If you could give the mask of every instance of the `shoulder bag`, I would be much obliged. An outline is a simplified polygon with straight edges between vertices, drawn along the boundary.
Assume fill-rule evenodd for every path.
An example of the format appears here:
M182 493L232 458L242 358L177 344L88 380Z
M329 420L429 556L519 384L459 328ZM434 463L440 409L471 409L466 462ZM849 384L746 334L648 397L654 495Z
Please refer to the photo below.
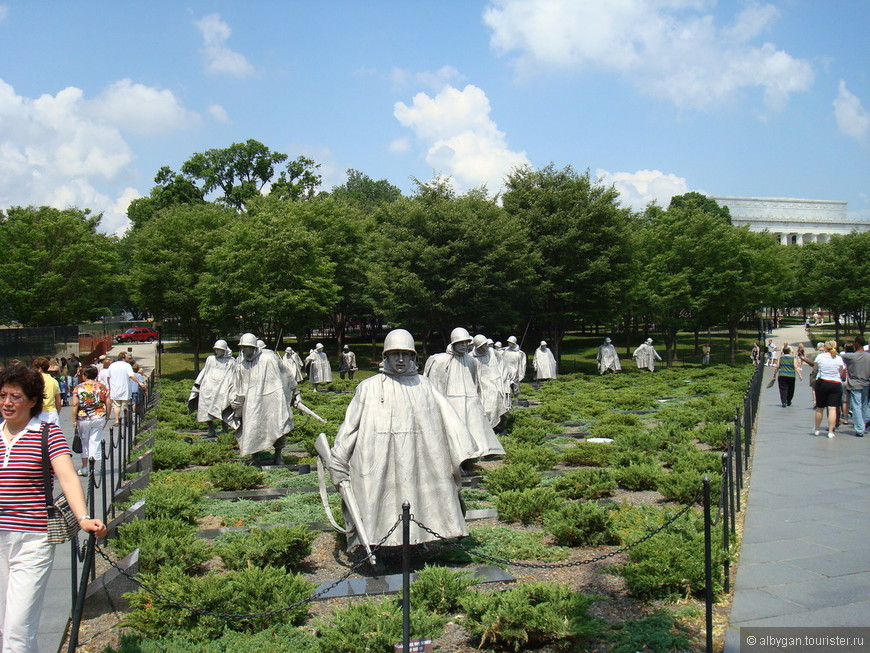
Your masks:
M51 544L60 544L75 537L80 529L80 525L67 501L65 495L61 493L56 499L52 500L51 483L50 478L51 472L50 468L48 442L48 433L49 427L48 423L43 423L42 434L42 462L47 518L47 541Z

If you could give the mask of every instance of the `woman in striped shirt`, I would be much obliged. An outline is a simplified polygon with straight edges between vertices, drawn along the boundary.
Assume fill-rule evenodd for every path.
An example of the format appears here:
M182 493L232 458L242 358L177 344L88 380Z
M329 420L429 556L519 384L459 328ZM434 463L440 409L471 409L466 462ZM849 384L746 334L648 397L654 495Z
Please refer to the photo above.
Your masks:
M54 545L47 543L47 521L42 461L42 423L39 419L45 383L38 372L17 364L0 373L0 431L2 435L0 442L0 635L2 639L2 650L26 653L36 650L36 637L43 600L54 557ZM83 530L104 537L106 528L102 521L89 517L83 491L72 462L72 453L63 433L55 423L48 428L48 454L51 468Z

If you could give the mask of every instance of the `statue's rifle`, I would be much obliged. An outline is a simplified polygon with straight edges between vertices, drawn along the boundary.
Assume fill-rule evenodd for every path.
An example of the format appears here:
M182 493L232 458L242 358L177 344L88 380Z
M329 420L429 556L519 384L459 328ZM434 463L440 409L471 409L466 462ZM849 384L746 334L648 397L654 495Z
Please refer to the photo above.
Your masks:
M325 434L320 433L315 442L315 449L318 454L317 465L320 495L328 519L334 528L339 532L346 534L356 530L357 536L366 551L368 560L372 566L376 566L376 560L371 550L361 516L361 512L354 493L353 488L350 482L339 484L338 488L353 524L353 528L343 528L337 524L330 508L326 491L324 466L329 467L332 456L330 447Z

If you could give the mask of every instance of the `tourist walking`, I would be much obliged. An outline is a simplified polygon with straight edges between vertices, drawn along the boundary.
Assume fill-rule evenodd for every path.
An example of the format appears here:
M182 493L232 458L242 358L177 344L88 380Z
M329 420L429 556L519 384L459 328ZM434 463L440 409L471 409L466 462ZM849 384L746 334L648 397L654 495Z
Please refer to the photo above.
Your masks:
M851 353L844 353L842 357L847 369L847 378L846 387L849 394L852 414L852 419L856 436L863 437L866 427L866 423L870 414L870 352L864 351L864 340L859 335L854 342L855 351Z
M761 358L761 348L758 342L754 342L753 347L751 351L751 358L753 365L758 366L760 362Z
M815 435L820 435L820 428L823 416L827 412L828 427L827 438L834 438L838 411L842 398L843 383L846 377L846 365L838 353L836 340L828 340L824 345L824 351L817 355L814 366L817 376L815 391Z
M781 403L783 407L791 406L795 390L796 376L802 380L802 372L795 364L795 358L792 354L791 348L787 345L782 348L782 353L773 372L773 379L777 380Z
M44 390L44 397L41 406L40 420L52 424L58 424L62 402L59 385L56 379L48 373L50 366L50 360L44 357L40 357L34 362L34 366L41 375L43 380Z
M144 391L148 387L136 377L132 367L127 361L127 352L121 352L117 360L109 365L108 370L109 381L108 385L113 406L116 426L120 425L120 418L122 414L126 415L131 403L131 383L140 387Z
M0 372L0 403L3 464L0 468L0 563L0 632L2 636L2 650L17 653L32 653L37 651L36 638L44 599L54 558L55 546L47 541L47 520L43 458L43 434L47 436L47 455L51 471L58 480L68 502L82 529L99 537L105 537L106 528L102 521L89 517L83 490L72 463L72 452L59 426L41 421L39 416L44 394L44 382L40 372L17 364Z
M88 472L88 464L91 459L96 460L102 455L101 447L106 419L111 409L111 401L108 388L97 381L98 372L94 366L88 366L82 372L83 381L74 388L72 394L72 407L74 424L80 438L82 465L79 471L79 476L86 476Z

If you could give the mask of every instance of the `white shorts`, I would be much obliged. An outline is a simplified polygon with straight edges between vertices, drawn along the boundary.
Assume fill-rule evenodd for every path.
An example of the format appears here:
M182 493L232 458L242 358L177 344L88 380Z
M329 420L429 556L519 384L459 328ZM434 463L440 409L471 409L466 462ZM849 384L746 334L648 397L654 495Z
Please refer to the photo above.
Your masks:
M2 633L2 653L35 653L37 649L37 632L46 589L53 563L55 547L47 542L45 533L0 530L0 629Z

